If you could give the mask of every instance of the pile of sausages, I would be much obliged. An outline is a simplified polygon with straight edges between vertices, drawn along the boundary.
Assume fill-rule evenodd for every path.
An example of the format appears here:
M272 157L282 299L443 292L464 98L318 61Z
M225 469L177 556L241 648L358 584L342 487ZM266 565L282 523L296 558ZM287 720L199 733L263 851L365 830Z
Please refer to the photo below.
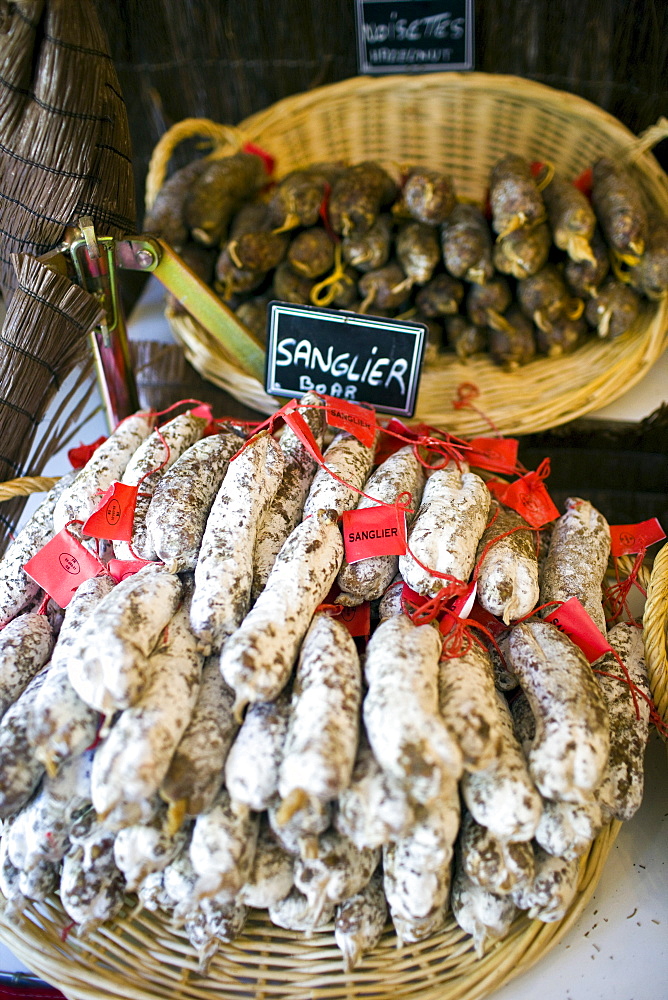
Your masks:
M615 654L607 653L592 667L579 648L534 608L576 596L605 636L602 587L610 548L610 527L588 501L573 497L540 540L518 514L493 500L483 479L461 462L427 469L409 444L376 465L375 447L325 425L320 397L310 394L298 408L325 456L320 467L292 428L246 436L226 422L204 437L207 420L186 412L155 428L147 413L125 419L79 472L62 477L0 561L0 885L10 915L55 891L80 934L114 918L129 894L184 929L204 968L219 946L241 935L250 908L265 909L274 925L309 934L332 923L347 970L378 944L389 917L401 945L421 940L441 930L450 911L480 951L507 933L519 910L545 922L562 918L576 894L580 857L610 818L628 819L641 803L649 708L627 685ZM104 571L79 586L64 611L46 598L22 567L65 524L92 548L96 546L79 528L114 481L140 486L131 541L100 544L100 560L141 556L147 563L117 583ZM404 582L418 595L433 599L449 577L466 582L476 575L478 602L501 626L496 645L484 635L449 649L438 621L417 625L402 595ZM346 562L340 520L344 511L411 495L407 553ZM640 628L623 622L606 633L637 688L649 695ZM333 609L371 602L371 638L356 641Z
M605 156L593 163L590 197L546 164L533 167L526 158L508 152L491 169L486 206L459 201L451 177L427 167L408 167L402 176L393 176L375 160L352 164L320 163L293 171L271 187L257 155L243 152L228 157L197 160L173 174L162 187L144 225L175 246L189 266L222 297L242 324L265 340L268 303L273 299L424 322L429 332L426 364L436 363L445 351L463 360L486 351L494 362L510 371L540 356L558 357L573 351L593 336L612 341L631 328L643 311L643 301L663 298L668 290L668 221L657 211L650 212L633 170Z

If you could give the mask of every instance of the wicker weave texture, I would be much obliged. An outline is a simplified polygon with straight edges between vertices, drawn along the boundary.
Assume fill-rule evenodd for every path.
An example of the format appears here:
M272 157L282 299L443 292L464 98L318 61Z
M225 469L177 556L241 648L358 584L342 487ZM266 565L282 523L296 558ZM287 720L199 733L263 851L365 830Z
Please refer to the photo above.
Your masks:
M643 632L647 667L654 700L660 715L665 720L668 715L668 543L660 549L654 560L648 588L643 620Z
M602 155L629 161L649 205L668 215L668 179L651 154L619 121L583 99L521 78L475 73L444 73L401 77L355 78L285 99L242 122L232 135L222 133L218 150L235 151L240 139L256 143L276 157L276 176L318 161L375 159L391 169L419 163L450 173L459 198L484 203L491 166L509 150L531 159L550 162L565 178L574 178ZM474 434L490 428L487 422L471 409L453 410L452 402L460 382L473 382L480 390L477 406L505 433L529 433L553 427L612 402L639 381L668 345L668 300L649 304L632 329L613 342L592 339L581 349L566 358L541 358L515 372L505 372L483 356L462 364L445 355L424 370L415 417L461 434ZM199 372L249 405L270 413L276 406L257 381L244 376L227 360L223 347L187 317L167 316L176 337ZM147 187L150 202L165 175L170 149L185 136L182 129L160 141L150 167ZM190 134L198 133L195 119Z
M533 964L560 941L578 919L591 897L621 825L615 821L600 834L581 863L579 890L566 918L550 925L519 916L509 935L478 960L469 937L450 919L444 931L422 943L397 949L394 933L388 929L379 945L351 975L343 973L340 953L328 928L309 939L277 928L255 911L242 936L232 945L222 946L205 975L199 974L195 955L184 934L147 912L124 911L111 925L104 926L82 939L62 933L70 923L55 896L41 906L28 904L23 925L0 923L0 939L37 974L56 985L72 1000L181 1000L246 1000L263 998L281 1000L388 1000L479 1000Z

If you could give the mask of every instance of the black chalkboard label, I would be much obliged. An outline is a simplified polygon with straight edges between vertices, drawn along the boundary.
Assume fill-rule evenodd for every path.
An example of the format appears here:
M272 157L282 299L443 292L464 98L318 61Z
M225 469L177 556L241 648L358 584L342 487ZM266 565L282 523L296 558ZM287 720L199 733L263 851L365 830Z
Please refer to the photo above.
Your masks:
M369 316L337 310L273 301L269 306L265 388L272 395L297 399L311 389L331 396L373 405L379 411L411 417L414 412L427 332L425 324Z
M452 70L469 70L473 68L473 0L385 0L356 0L358 55L359 72L365 74L379 74Z

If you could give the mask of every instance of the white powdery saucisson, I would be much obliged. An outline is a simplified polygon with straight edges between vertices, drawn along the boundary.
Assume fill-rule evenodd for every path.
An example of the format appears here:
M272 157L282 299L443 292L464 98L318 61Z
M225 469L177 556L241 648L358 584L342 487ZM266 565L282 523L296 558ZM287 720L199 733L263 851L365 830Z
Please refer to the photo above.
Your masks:
M230 428L221 428L220 432L201 439L190 446L165 473L157 484L146 514L146 523L151 545L157 557L165 563L172 572L194 570L209 513L232 457L243 446L243 439Z
M48 493L42 502L7 548L0 562L0 628L10 621L18 614L30 606L40 592L40 586L24 572L23 566L54 536L53 518L55 506L61 493L75 480L77 473L73 471L60 479Z
M539 595L538 562L534 534L529 526L518 513L493 502L491 513L499 512L483 534L478 547L477 558L480 562L477 579L477 599L484 609L502 619L507 626L511 621L527 616L537 604Z
M36 612L28 612L15 618L0 631L0 716L1 718L48 660L54 647L55 638L47 616Z
M474 566L478 543L486 527L491 497L483 480L474 473L460 470L452 461L444 468L433 473L427 480L418 512L408 537L409 552L399 558L399 570L404 580L414 591L425 596L433 596L440 591L446 582L429 571L431 570L450 575L461 581L468 581ZM412 557L411 552L421 561L426 570Z
M358 848L346 837L331 828L318 837L316 849L307 858L301 857L295 861L294 882L297 889L304 893L310 905L314 921L317 925L322 913L333 905L341 903L361 890L369 881L380 861L379 849Z
M211 808L196 818L189 849L192 866L198 877L194 892L195 900L213 895L232 903L249 876L254 856L259 832L259 816L241 805L233 804L226 790L222 789Z
M253 567L253 554L259 525L267 505L275 494L281 479L284 462L283 456L276 442L266 433L260 433L230 463L208 517L195 570L195 590L191 606L191 626L205 653L220 652L225 641L242 622L249 609Z
M277 791L279 770L288 726L290 702L286 692L282 692L273 702L256 702L249 706L240 729L229 751L225 764L225 784L233 801L242 802L255 811L260 812L268 808Z
M254 553L253 566L252 600L254 601L264 587L277 555L284 542L302 518L304 505L318 465L293 430L287 425L278 441L285 458L285 465L281 483L263 518ZM318 446L321 447L324 429L324 412L320 397L311 391L303 396L298 410L309 427Z
M181 597L182 581L177 575L169 573L161 564L148 564L116 585L98 604L91 615L85 620L73 642L68 671L70 682L82 699L106 716L118 709L125 709L137 701L149 677L149 659L165 627L175 612Z
M456 738L462 752L465 771L474 771L486 768L499 758L502 747L502 726L491 658L487 650L472 638L468 649L459 656L441 659L439 670L439 701L441 713L446 725Z
M465 872L460 864L456 862L452 885L451 902L453 915L458 925L473 938L476 954L481 958L488 943L492 943L506 936L517 914L517 908L511 896L496 894L474 883Z
M459 834L458 847L462 865L467 875L478 885L497 895L507 895L531 883L535 872L533 847L530 842L511 842L498 839L485 827L477 823L470 814L466 813L463 818Z
M64 760L80 753L94 742L99 720L99 713L82 699L72 686L69 677L69 665L71 652L78 640L79 630L100 602L115 586L113 579L104 574L83 582L73 596L65 612L65 617L54 648L47 676L37 695L29 725L29 737L35 753L49 774L54 774Z
M207 422L204 418L185 413L174 418L155 431L139 446L126 466L121 482L128 485L139 487L134 516L131 542L119 541L114 542L114 552L117 559L130 560L136 557L155 560L156 555L152 545L146 521L146 514L158 483L164 474L193 443L201 438Z
M53 777L45 776L36 794L22 811L23 821L23 835L25 843L24 868L27 869L42 861L55 863L61 861L69 846L69 832L77 814L90 805L90 780L93 752L89 751L68 759Z
M237 715L249 702L274 700L287 683L301 643L315 610L328 594L343 559L343 543L335 511L328 510L318 512L297 526L281 548L264 589L237 631L226 642L221 655L221 671L227 683L235 690Z
M376 871L366 886L338 906L335 915L335 941L342 953L345 972L349 972L358 965L364 954L372 950L379 942L383 932L387 918L387 908L380 871Z
M462 768L462 756L459 747L441 717L438 705L438 675L441 639L437 630L428 625L416 626L403 614L381 622L373 634L367 648L365 671L368 688L363 705L363 717L370 745L379 764L407 789L416 801L427 803L439 795L444 778L450 777L459 778Z
M542 800L529 774L525 756L513 732L512 720L504 698L497 693L497 701L501 725L501 746L499 756L486 768L473 772L465 772L462 777L461 788L464 800L474 818L498 837L516 841L527 841L532 839L540 819L542 810Z
M529 918L547 922L553 922L563 919L576 895L579 878L580 863L578 858L567 859L551 855L538 846L535 850L535 873L531 884L522 887L511 893L511 897L518 908L528 911Z
M358 743L362 681L360 661L355 644L345 625L324 614L317 614L302 643L292 693L288 730L279 775L278 792L289 810L291 801L314 797L323 803L337 799L350 782Z
M405 929L414 941L420 933L420 926L428 927L432 916L438 917L448 898L450 888L453 851L460 823L460 803L456 780L444 780L440 797L428 805L407 836L383 849L384 886L391 917L402 940L406 940L401 931Z
M587 501L577 498L567 498L565 513L556 521L551 536L548 552L540 576L540 605L555 601L563 602L573 597L577 597L602 634L606 635L606 623L602 603L602 586L610 552L610 528L604 516ZM547 608L544 614L550 613L555 608Z
M650 707L648 701L636 691L636 703L616 658L608 652L594 663L594 669L613 674L614 678L595 674L605 697L610 718L610 750L608 767L599 792L599 800L606 816L610 815L621 821L629 820L641 805L644 783L644 755L648 740ZM608 641L624 663L633 684L646 696L650 695L649 683L645 662L642 630L631 624L619 623L608 632Z
M147 683L137 701L122 713L96 751L92 775L92 800L99 817L103 819L112 812L120 818L126 805L150 799L159 789L168 769L173 754L189 722L198 694L203 658L197 650L195 638L190 630L187 601L183 602L165 628L158 646L149 658Z
M606 769L610 742L608 714L604 699L588 661L579 648L553 625L539 620L533 620L514 627L510 635L509 648L513 671L517 674L535 718L536 732L528 757L530 774L543 797L574 802L587 802L600 785Z
M124 880L114 860L114 834L94 819L94 813L91 809L74 827L71 832L72 844L63 861L60 888L60 899L64 910L79 927L80 932L88 932L116 915L122 907L124 899Z
M36 788L44 772L44 768L32 751L28 736L29 721L31 717L36 696L48 673L48 666L42 669L31 681L0 721L0 819L4 819L16 812L26 803Z
M279 902L287 896L293 887L294 881L293 875L294 859L275 839L265 817L261 822L259 834L252 866L247 879L237 895L237 901L249 907L264 909Z
M98 447L72 483L62 492L57 501L53 515L54 528L57 533L71 520L85 521L99 505L102 496L114 482L120 480L131 458L152 430L152 420L150 414L138 412L123 420L103 443Z
M387 504L394 504L402 494L410 494L413 514L406 513L406 526L410 526L417 512L425 482L425 475L412 446L406 446L387 458L371 475L364 486L364 493ZM344 562L336 580L342 592L337 599L340 604L353 606L367 600L374 600L380 597L392 581L397 571L398 556L387 555L370 557L353 563ZM375 506L374 501L365 496L360 499L356 509L361 510ZM405 507L410 497L406 496L401 499Z
M189 723L177 747L161 785L160 794L169 805L169 827L173 830L178 828L185 816L196 816L211 806L223 783L225 761L239 726L233 715L234 694L224 681L220 673L218 657L210 657L204 663L198 697Z
M368 447L347 432L343 431L336 435L324 454L326 469L320 468L314 478L304 505L303 518L315 515L320 509L334 509L338 515L355 507L360 496L357 490L361 489L369 474L374 456L374 447ZM334 473L339 479L334 478L330 473Z

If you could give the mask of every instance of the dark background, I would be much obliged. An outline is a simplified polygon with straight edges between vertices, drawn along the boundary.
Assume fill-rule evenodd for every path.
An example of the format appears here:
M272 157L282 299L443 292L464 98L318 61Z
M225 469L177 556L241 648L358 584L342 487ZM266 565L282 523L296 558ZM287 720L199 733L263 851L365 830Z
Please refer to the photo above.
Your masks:
M354 0L113 0L92 0L107 36L128 109L135 164L140 221L147 164L156 141L169 126L186 117L206 117L231 126L284 97L357 75ZM479 0L475 4L475 71L518 75L582 96L610 112L637 134L668 113L668 3L664 0L500 0ZM654 149L665 170L668 165L668 140Z

